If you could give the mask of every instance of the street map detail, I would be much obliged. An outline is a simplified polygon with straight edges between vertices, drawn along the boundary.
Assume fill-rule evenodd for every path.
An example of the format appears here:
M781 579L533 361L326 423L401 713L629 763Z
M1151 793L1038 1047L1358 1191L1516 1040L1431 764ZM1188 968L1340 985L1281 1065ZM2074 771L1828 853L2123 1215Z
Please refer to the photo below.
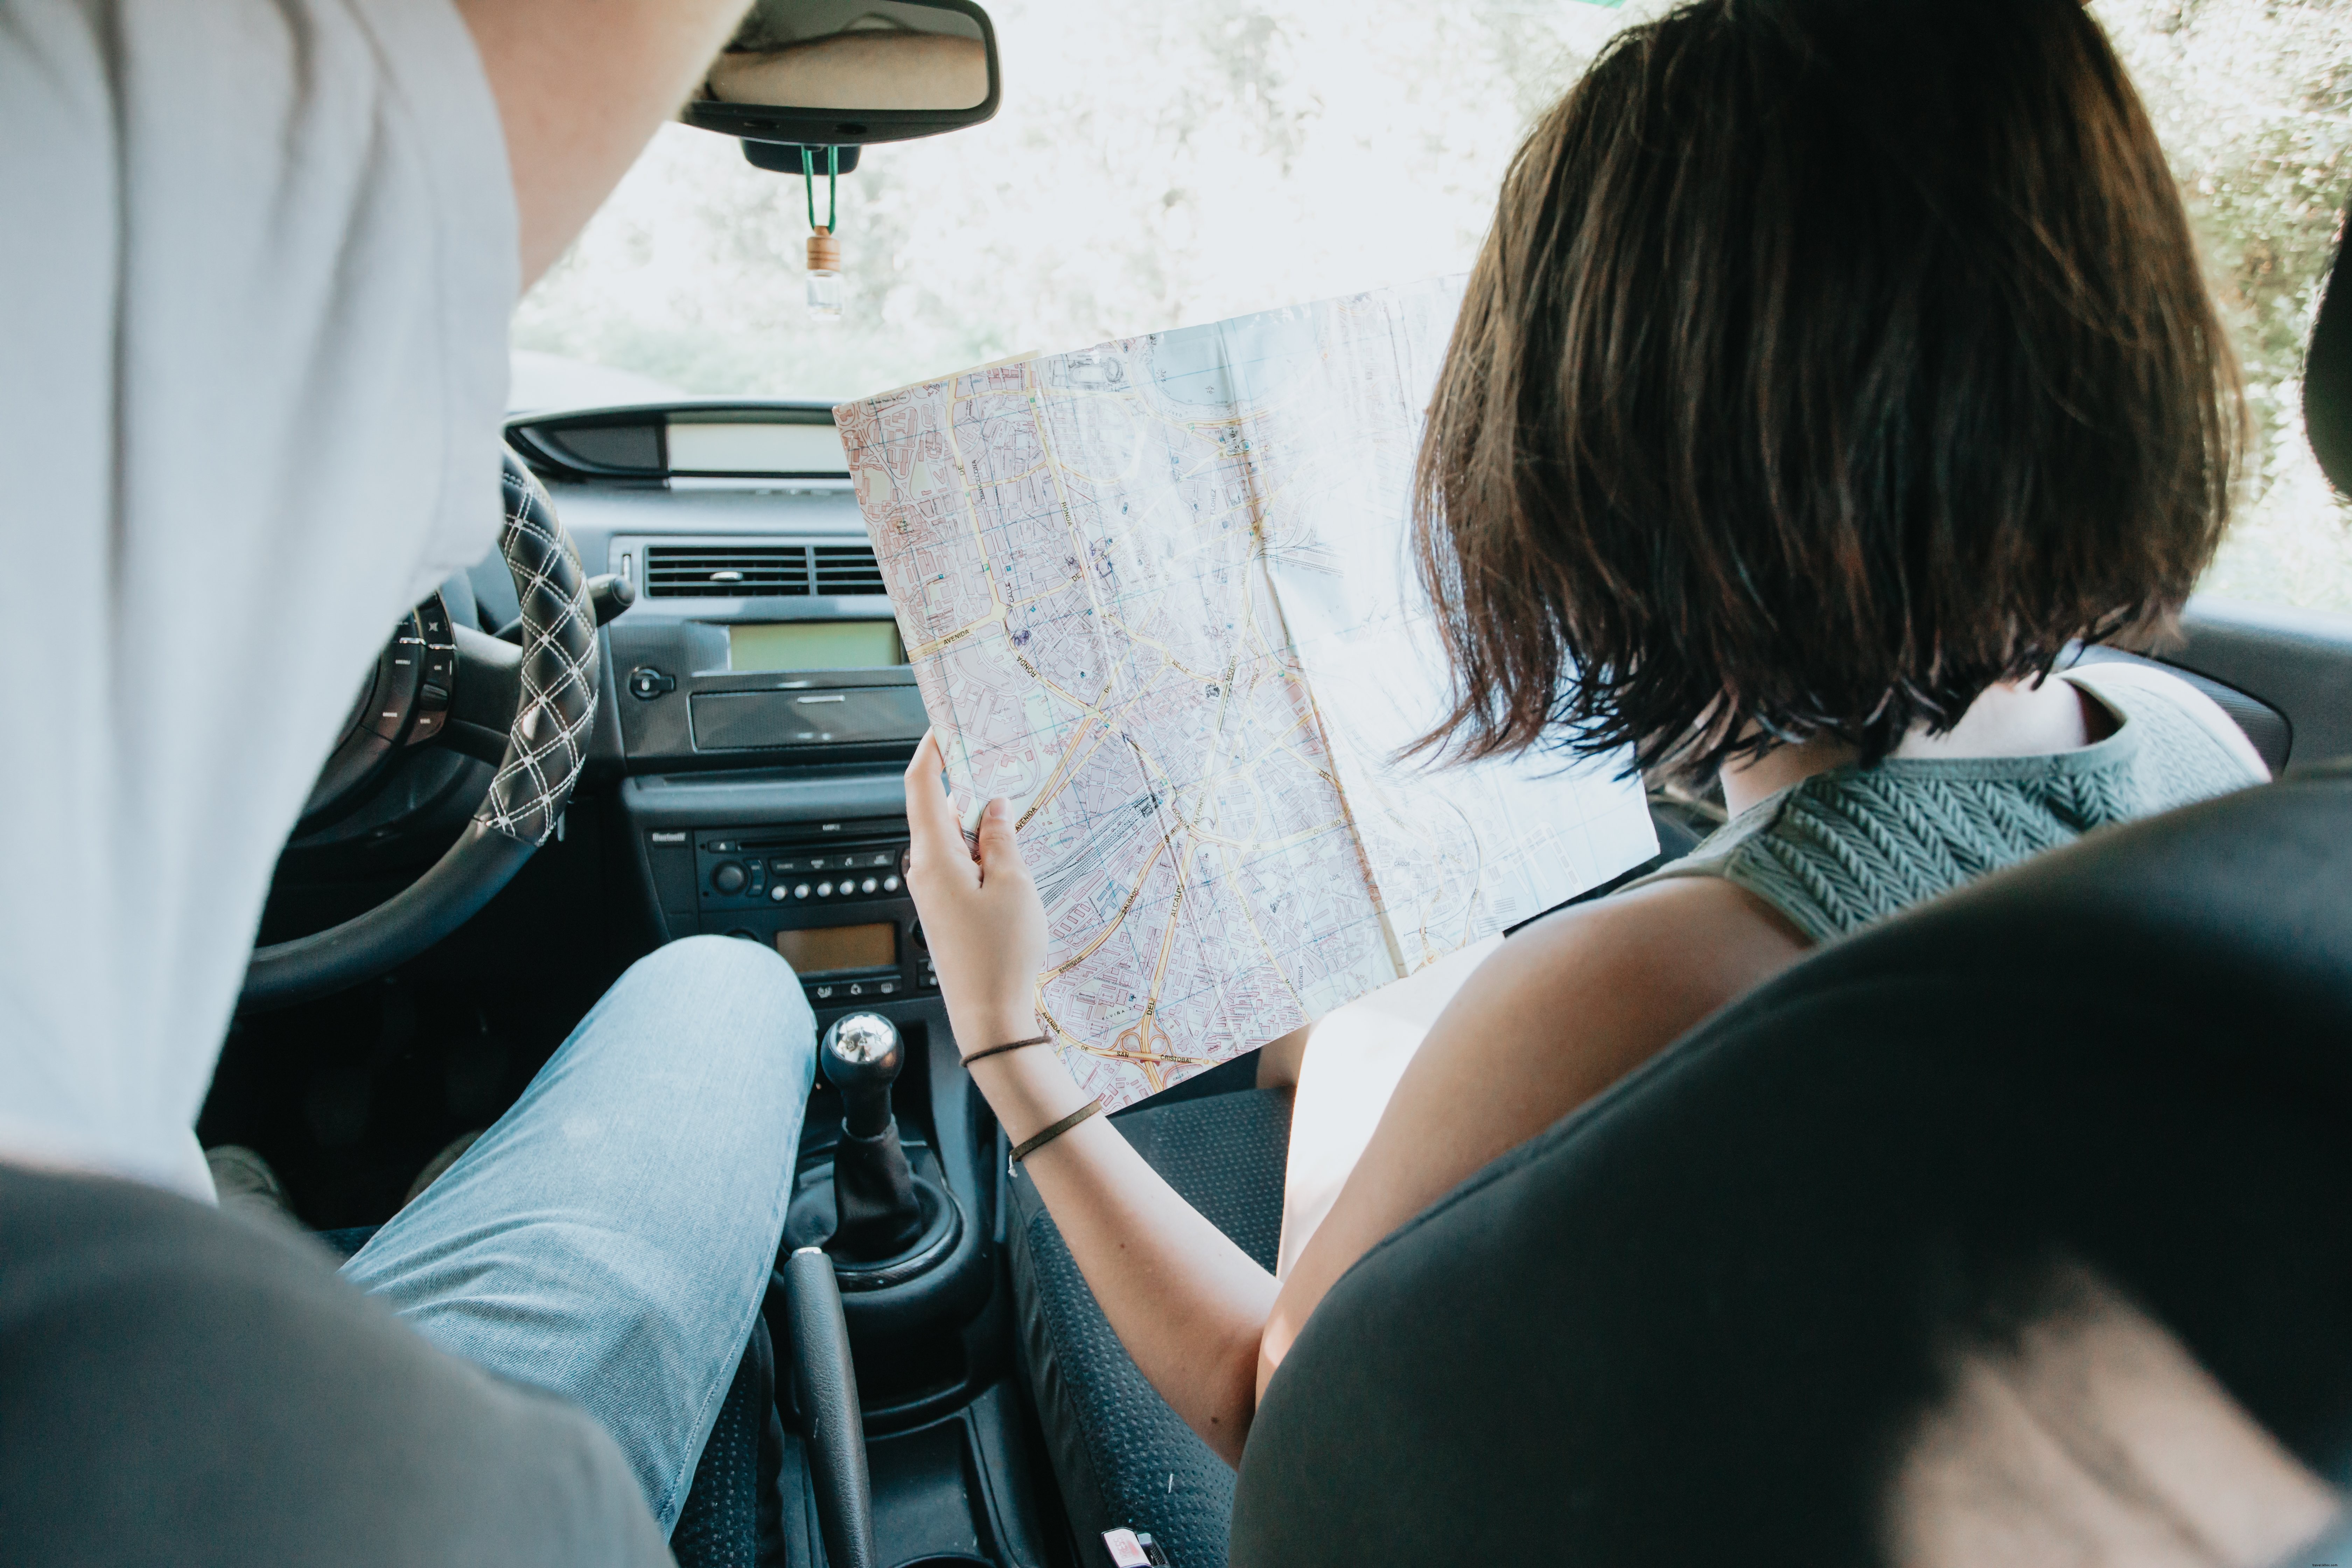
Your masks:
M843 405L835 411L856 492L966 827L990 797L1007 796L1050 923L1036 1012L1081 1084L1116 1109L1249 1049L1639 863L1656 848L1640 786L1607 761L1564 773L1554 756L1438 767L1394 762L1394 753L1444 711L1444 666L1408 554L1408 495L1422 420L1462 291L1454 279L1356 296L969 372Z

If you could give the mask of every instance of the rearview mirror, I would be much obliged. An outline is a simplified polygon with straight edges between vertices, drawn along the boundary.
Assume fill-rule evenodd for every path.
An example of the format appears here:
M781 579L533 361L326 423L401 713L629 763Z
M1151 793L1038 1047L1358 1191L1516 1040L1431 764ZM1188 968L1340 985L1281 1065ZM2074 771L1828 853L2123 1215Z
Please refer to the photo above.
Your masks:
M993 27L975 0L759 0L680 118L699 128L760 142L844 147L929 136L984 121L995 113L1002 94Z

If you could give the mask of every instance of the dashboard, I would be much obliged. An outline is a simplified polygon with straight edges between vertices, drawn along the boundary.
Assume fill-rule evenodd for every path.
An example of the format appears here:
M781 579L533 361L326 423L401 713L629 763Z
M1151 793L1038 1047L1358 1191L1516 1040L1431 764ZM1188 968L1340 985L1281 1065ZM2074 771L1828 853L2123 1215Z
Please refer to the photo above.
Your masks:
M590 768L613 780L644 897L666 939L707 932L771 944L791 961L819 1011L936 995L936 983L903 880L902 768L928 724L827 408L798 403L685 403L517 417L508 437L540 475L591 573L615 573L635 589L636 599L603 630L604 670ZM497 619L504 574L495 559L471 575L484 621Z

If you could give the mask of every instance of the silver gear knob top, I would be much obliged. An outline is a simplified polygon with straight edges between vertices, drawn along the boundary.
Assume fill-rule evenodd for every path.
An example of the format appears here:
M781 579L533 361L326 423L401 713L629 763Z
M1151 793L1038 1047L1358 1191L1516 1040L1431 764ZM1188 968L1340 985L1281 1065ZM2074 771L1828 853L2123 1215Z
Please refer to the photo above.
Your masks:
M827 1079L843 1089L883 1088L894 1081L902 1067L904 1055L899 1033L890 1021L873 1013L853 1013L837 1019L825 1030L820 1045L821 1062Z

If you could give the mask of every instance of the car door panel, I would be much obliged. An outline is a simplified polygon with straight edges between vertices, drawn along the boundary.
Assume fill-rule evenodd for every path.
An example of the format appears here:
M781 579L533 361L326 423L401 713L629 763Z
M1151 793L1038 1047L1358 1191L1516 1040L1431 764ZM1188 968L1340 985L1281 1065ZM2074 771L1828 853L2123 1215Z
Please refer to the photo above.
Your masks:
M2201 597L2192 600L2182 616L2183 645L2160 651L2161 661L2215 682L2283 716L2288 729L2287 768L2298 772L2352 755L2352 617ZM2263 722L2218 693L2212 693L2271 760L2257 728Z

